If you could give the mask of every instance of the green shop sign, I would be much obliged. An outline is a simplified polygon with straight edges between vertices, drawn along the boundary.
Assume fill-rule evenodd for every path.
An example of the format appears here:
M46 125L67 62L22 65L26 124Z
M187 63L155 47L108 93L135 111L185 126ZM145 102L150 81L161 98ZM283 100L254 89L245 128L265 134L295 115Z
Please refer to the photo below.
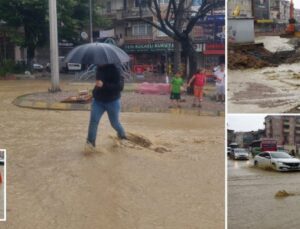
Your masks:
M172 43L149 43L147 44L125 44L124 47L124 51L129 52L154 52L169 51L173 51L174 49L174 44Z

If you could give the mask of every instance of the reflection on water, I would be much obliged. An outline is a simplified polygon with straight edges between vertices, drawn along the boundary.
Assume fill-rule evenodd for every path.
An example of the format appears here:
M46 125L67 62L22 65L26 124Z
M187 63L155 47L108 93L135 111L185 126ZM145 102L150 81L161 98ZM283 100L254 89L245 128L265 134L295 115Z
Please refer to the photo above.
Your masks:
M243 167L251 167L253 163L250 163L253 161L249 160L238 160L240 161L234 160L233 162L232 160L233 166L232 165L233 169L239 169Z

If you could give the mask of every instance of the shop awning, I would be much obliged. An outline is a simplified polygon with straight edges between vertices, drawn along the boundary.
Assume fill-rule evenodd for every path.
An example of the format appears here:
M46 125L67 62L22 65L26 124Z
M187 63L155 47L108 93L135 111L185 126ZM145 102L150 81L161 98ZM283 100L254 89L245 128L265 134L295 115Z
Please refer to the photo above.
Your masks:
M225 50L205 50L204 53L204 55L225 55Z

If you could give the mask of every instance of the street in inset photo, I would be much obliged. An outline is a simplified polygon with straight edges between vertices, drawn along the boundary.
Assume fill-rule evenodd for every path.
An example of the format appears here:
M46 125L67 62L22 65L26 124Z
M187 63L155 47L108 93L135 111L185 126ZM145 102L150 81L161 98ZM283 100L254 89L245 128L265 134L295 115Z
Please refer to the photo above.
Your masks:
M6 212L5 205L5 190L6 184L5 185L6 168L5 170L6 163L6 159L5 152L7 152L3 149L0 149L0 221L6 220L5 219L5 215L6 217L5 210Z
M164 228L181 229L192 228L223 229L225 225L224 129L225 99L225 0L205 1L157 1L113 0L102 5L103 1L51 0L47 1L23 1L8 3L0 0L0 142L9 152L10 163L8 176L9 184L7 191L9 220L1 228L94 229L160 229Z
M267 0L263 1L255 0L230 0L228 3L228 43L228 113L300 113L300 92L299 88L300 82L300 48L300 1L275 0L271 1Z
M287 225L292 228L298 228L300 224L299 214L300 184L300 116L244 115L229 115L227 126L227 144L228 198L227 206L228 212L228 229L235 229L258 228L264 229L283 228Z

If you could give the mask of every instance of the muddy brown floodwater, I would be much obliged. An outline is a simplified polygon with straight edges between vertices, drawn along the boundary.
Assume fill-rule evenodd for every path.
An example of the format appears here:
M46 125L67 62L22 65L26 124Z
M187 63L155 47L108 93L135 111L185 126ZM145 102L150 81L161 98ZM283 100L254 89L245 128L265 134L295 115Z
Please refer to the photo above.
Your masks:
M289 228L300 228L300 220L299 216L300 208L299 202L300 200L300 172L294 172L282 173L271 170L264 170L253 166L253 161L238 161L228 160L228 229L248 229L252 228L273 229L290 227ZM278 193L286 193L287 193L284 197L278 198Z
M101 123L97 141L98 148L102 153L87 155L82 153L87 131L89 112L81 111L55 111L24 109L12 105L13 98L23 94L46 90L49 85L47 81L0 81L0 130L0 146L7 149L7 222L0 225L3 229L33 228L62 229L100 228L106 229L129 228L158 229L209 228L214 229L224 229L224 118L220 117L187 116L182 114L144 113L122 113L121 117L124 127L132 134L134 141L129 144L120 144L111 136L115 135L105 116ZM64 90L74 86L62 82ZM149 143L136 144L136 141Z
M271 67L260 69L230 70L228 72L228 112L233 113L279 113L288 112L300 104L299 102L300 92L299 88L300 86L300 66L297 62L296 64L284 64L277 67Z

